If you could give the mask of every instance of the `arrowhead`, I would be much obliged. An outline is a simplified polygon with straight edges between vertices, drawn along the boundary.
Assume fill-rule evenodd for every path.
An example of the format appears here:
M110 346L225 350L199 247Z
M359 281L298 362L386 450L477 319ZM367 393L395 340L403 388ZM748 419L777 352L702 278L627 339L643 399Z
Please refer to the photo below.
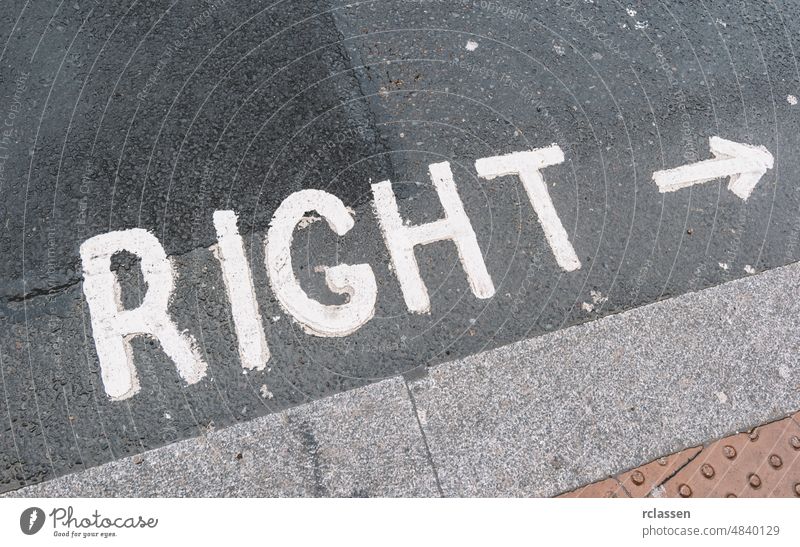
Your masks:
M753 146L723 139L715 136L710 138L709 142L711 151L715 158L722 160L734 160L738 165L738 173L730 175L728 189L745 201L767 170L773 168L774 159L771 153L763 146Z

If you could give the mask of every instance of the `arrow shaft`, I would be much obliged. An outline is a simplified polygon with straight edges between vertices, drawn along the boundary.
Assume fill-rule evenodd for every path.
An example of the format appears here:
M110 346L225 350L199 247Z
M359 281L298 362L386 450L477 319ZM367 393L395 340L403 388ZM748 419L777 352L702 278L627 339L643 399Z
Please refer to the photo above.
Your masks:
M697 184L703 183L717 179L753 171L753 164L746 159L734 158L727 158L723 159L711 159L671 169L654 172L653 178L661 192L673 192Z

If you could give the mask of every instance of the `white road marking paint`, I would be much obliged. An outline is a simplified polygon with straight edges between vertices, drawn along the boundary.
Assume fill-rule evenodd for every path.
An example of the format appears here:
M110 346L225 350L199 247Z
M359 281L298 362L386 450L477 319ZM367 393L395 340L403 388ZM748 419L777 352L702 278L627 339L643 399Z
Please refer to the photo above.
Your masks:
M540 169L564 162L564 154L558 145L554 144L548 147L498 156L479 159L475 164L479 176L491 180L497 177L517 175L521 180L539 220L549 244L560 267L567 272L581 269L581 264L556 211Z
M756 185L767 170L773 167L774 160L772 155L764 146L753 146L734 142L714 136L710 138L709 145L714 158L667 170L657 171L653 174L653 179L662 193L671 192L694 185L722 178L729 177L729 189L743 200L747 199Z
M468 40L464 48L468 51L475 51L478 47L478 43L472 40Z
M583 310L590 313L594 311L596 305L601 305L608 301L608 296L603 296L600 291L591 290L590 293L592 303L587 302L583 302L581 306Z
M429 164L429 174L444 210L444 218L427 224L410 226L404 226L390 181L386 180L372 185L375 211L408 309L414 313L430 313L430 301L426 286L421 277L414 250L415 246L451 239L455 244L473 294L480 299L491 298L495 293L493 282L488 272L474 231L456 189L449 162Z
M602 304L608 301L608 297L603 295L600 291L591 290L590 295L594 304Z
M354 332L373 317L377 293L376 281L371 266L367 264L351 265L343 264L324 268L327 286L335 293L349 295L349 302L339 305L324 305L308 297L301 287L292 269L291 250L294 229L308 211L314 211L326 220L331 229L339 236L345 235L354 225L354 220L339 198L321 190L302 190L292 194L284 200L275 212L268 231L265 260L271 286L280 305L310 334L323 337L339 337L348 335Z
M212 250L220 263L224 282L230 302L233 320L238 342L238 349L242 367L251 370L263 370L270 356L250 269L245 254L244 244L237 227L237 215L232 211L214 211L213 222L216 230L218 241Z
M123 400L135 395L140 388L130 343L133 338L140 335L150 336L158 339L164 351L175 364L179 374L189 384L193 384L205 377L207 367L190 335L180 332L168 314L168 307L174 286L174 272L163 248L155 236L144 229L135 229L111 232L93 237L84 242L80 248L83 270L83 290L89 307L94 338L106 393L114 400ZM124 310L121 299L121 289L116 275L111 269L112 255L124 251L132 253L141 259L141 270L148 289L140 306L134 309Z
M791 95L787 95L787 101L790 105L794 106L798 104L798 100L796 96L789 94Z

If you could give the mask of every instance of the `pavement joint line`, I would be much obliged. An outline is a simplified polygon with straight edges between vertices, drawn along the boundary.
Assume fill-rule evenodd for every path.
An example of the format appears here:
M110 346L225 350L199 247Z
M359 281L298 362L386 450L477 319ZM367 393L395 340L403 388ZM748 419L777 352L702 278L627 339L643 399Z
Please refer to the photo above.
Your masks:
M145 452L131 468L129 457L4 494L15 496L49 495L72 496L95 492L89 483L111 473L115 485L131 496L155 495L147 486L137 486L142 461L163 461L166 469L149 472L177 474L181 495L207 495L208 480L194 485L193 471L204 445L218 453L211 459L222 460L216 438L230 438L232 445L268 433L273 436L287 435L288 421L299 415L322 423L330 444L365 451L382 442L378 459L369 459L369 466L397 470L401 475L391 487L372 482L367 490L353 490L368 495L510 496L519 495L549 496L569 490L689 446L706 445L747 424L769 423L800 407L800 395L770 384L770 389L741 398L742 404L698 425L689 423L695 410L709 409L708 400L716 401L715 385L696 394L686 387L663 395L655 411L617 423L613 404L601 397L593 401L599 411L592 423L601 435L575 431L573 416L566 413L567 436L560 437L559 420L565 420L564 409L575 402L549 388L562 386L572 368L558 361L569 347L571 356L578 359L589 346L592 366L602 373L612 370L603 358L619 345L637 355L636 366L663 361L665 355L649 355L651 337L671 347L687 340L697 344L703 337L721 335L712 329L720 312L736 310L721 333L744 345L734 348L742 366L758 348L751 347L766 336L737 337L735 319L746 322L754 317L780 325L784 332L775 331L773 324L760 325L770 333L769 348L788 351L780 336L793 332L797 311L784 296L800 285L800 264L794 264L679 296L432 367L411 383L402 375L245 422ZM667 373L684 370L695 375L705 344L678 349L691 352L665 369ZM342 474L357 474L351 458L341 456L336 467L319 468L314 461L315 477L333 481ZM658 417L674 426L654 432L636 430L628 448L617 444L625 430ZM566 443L586 443L578 462L556 462L551 453ZM252 493L217 475L217 495ZM639 326L640 331L610 345L609 332L622 331L627 321ZM782 364L769 357L747 373L763 375L755 383ZM640 390L663 384L678 387L674 379L636 377L648 385L633 385ZM277 495L305 495L307 491L281 482ZM593 369L582 380L595 386L594 395L604 393ZM385 412L379 425L363 418L378 406ZM676 319L665 332L648 332L648 328ZM400 446L417 459L399 458L396 453ZM205 474L225 472L226 462L217 470L205 466ZM687 317L695 321L694 331L687 336ZM663 414L674 410L665 404L678 405L677 416ZM262 487L256 495L276 495ZM396 435L387 442L384 428ZM319 452L326 455L329 446L322 443ZM254 477L266 480L263 468ZM344 488L330 495L349 495ZM681 410L681 399L693 403ZM425 474L430 472L432 485L426 484ZM712 355L719 357L720 340ZM620 386L619 378L612 379L611 386ZM760 400L760 406L747 406L753 400ZM254 476L244 474L241 480L253 480ZM409 479L419 480L406 488ZM350 446L354 438L361 444Z
M710 441L705 443L697 453L687 459L687 461L683 463L683 465L678 466L674 471L667 476L662 479L653 489L654 491L661 487L674 477L682 470L698 457L703 454L707 446L714 441Z
M628 497L633 497L631 493L625 485L618 477L619 476L612 476L614 477L610 477L618 486Z
M413 412L421 435L427 457L436 481L436 485L440 497L445 497L441 484L435 462L432 455L425 431L422 424L416 402L408 384L408 380L403 376L403 382L412 407Z

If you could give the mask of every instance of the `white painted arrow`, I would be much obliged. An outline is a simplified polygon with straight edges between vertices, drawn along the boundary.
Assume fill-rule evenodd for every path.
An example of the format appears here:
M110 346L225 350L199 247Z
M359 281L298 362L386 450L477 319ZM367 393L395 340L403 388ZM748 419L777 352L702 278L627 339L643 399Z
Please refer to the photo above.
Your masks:
M709 139L710 150L715 158L675 168L654 172L653 178L661 193L671 192L694 185L722 178L729 177L728 189L743 200L747 199L763 175L773 167L774 160L772 155L765 147L742 144L714 136Z

